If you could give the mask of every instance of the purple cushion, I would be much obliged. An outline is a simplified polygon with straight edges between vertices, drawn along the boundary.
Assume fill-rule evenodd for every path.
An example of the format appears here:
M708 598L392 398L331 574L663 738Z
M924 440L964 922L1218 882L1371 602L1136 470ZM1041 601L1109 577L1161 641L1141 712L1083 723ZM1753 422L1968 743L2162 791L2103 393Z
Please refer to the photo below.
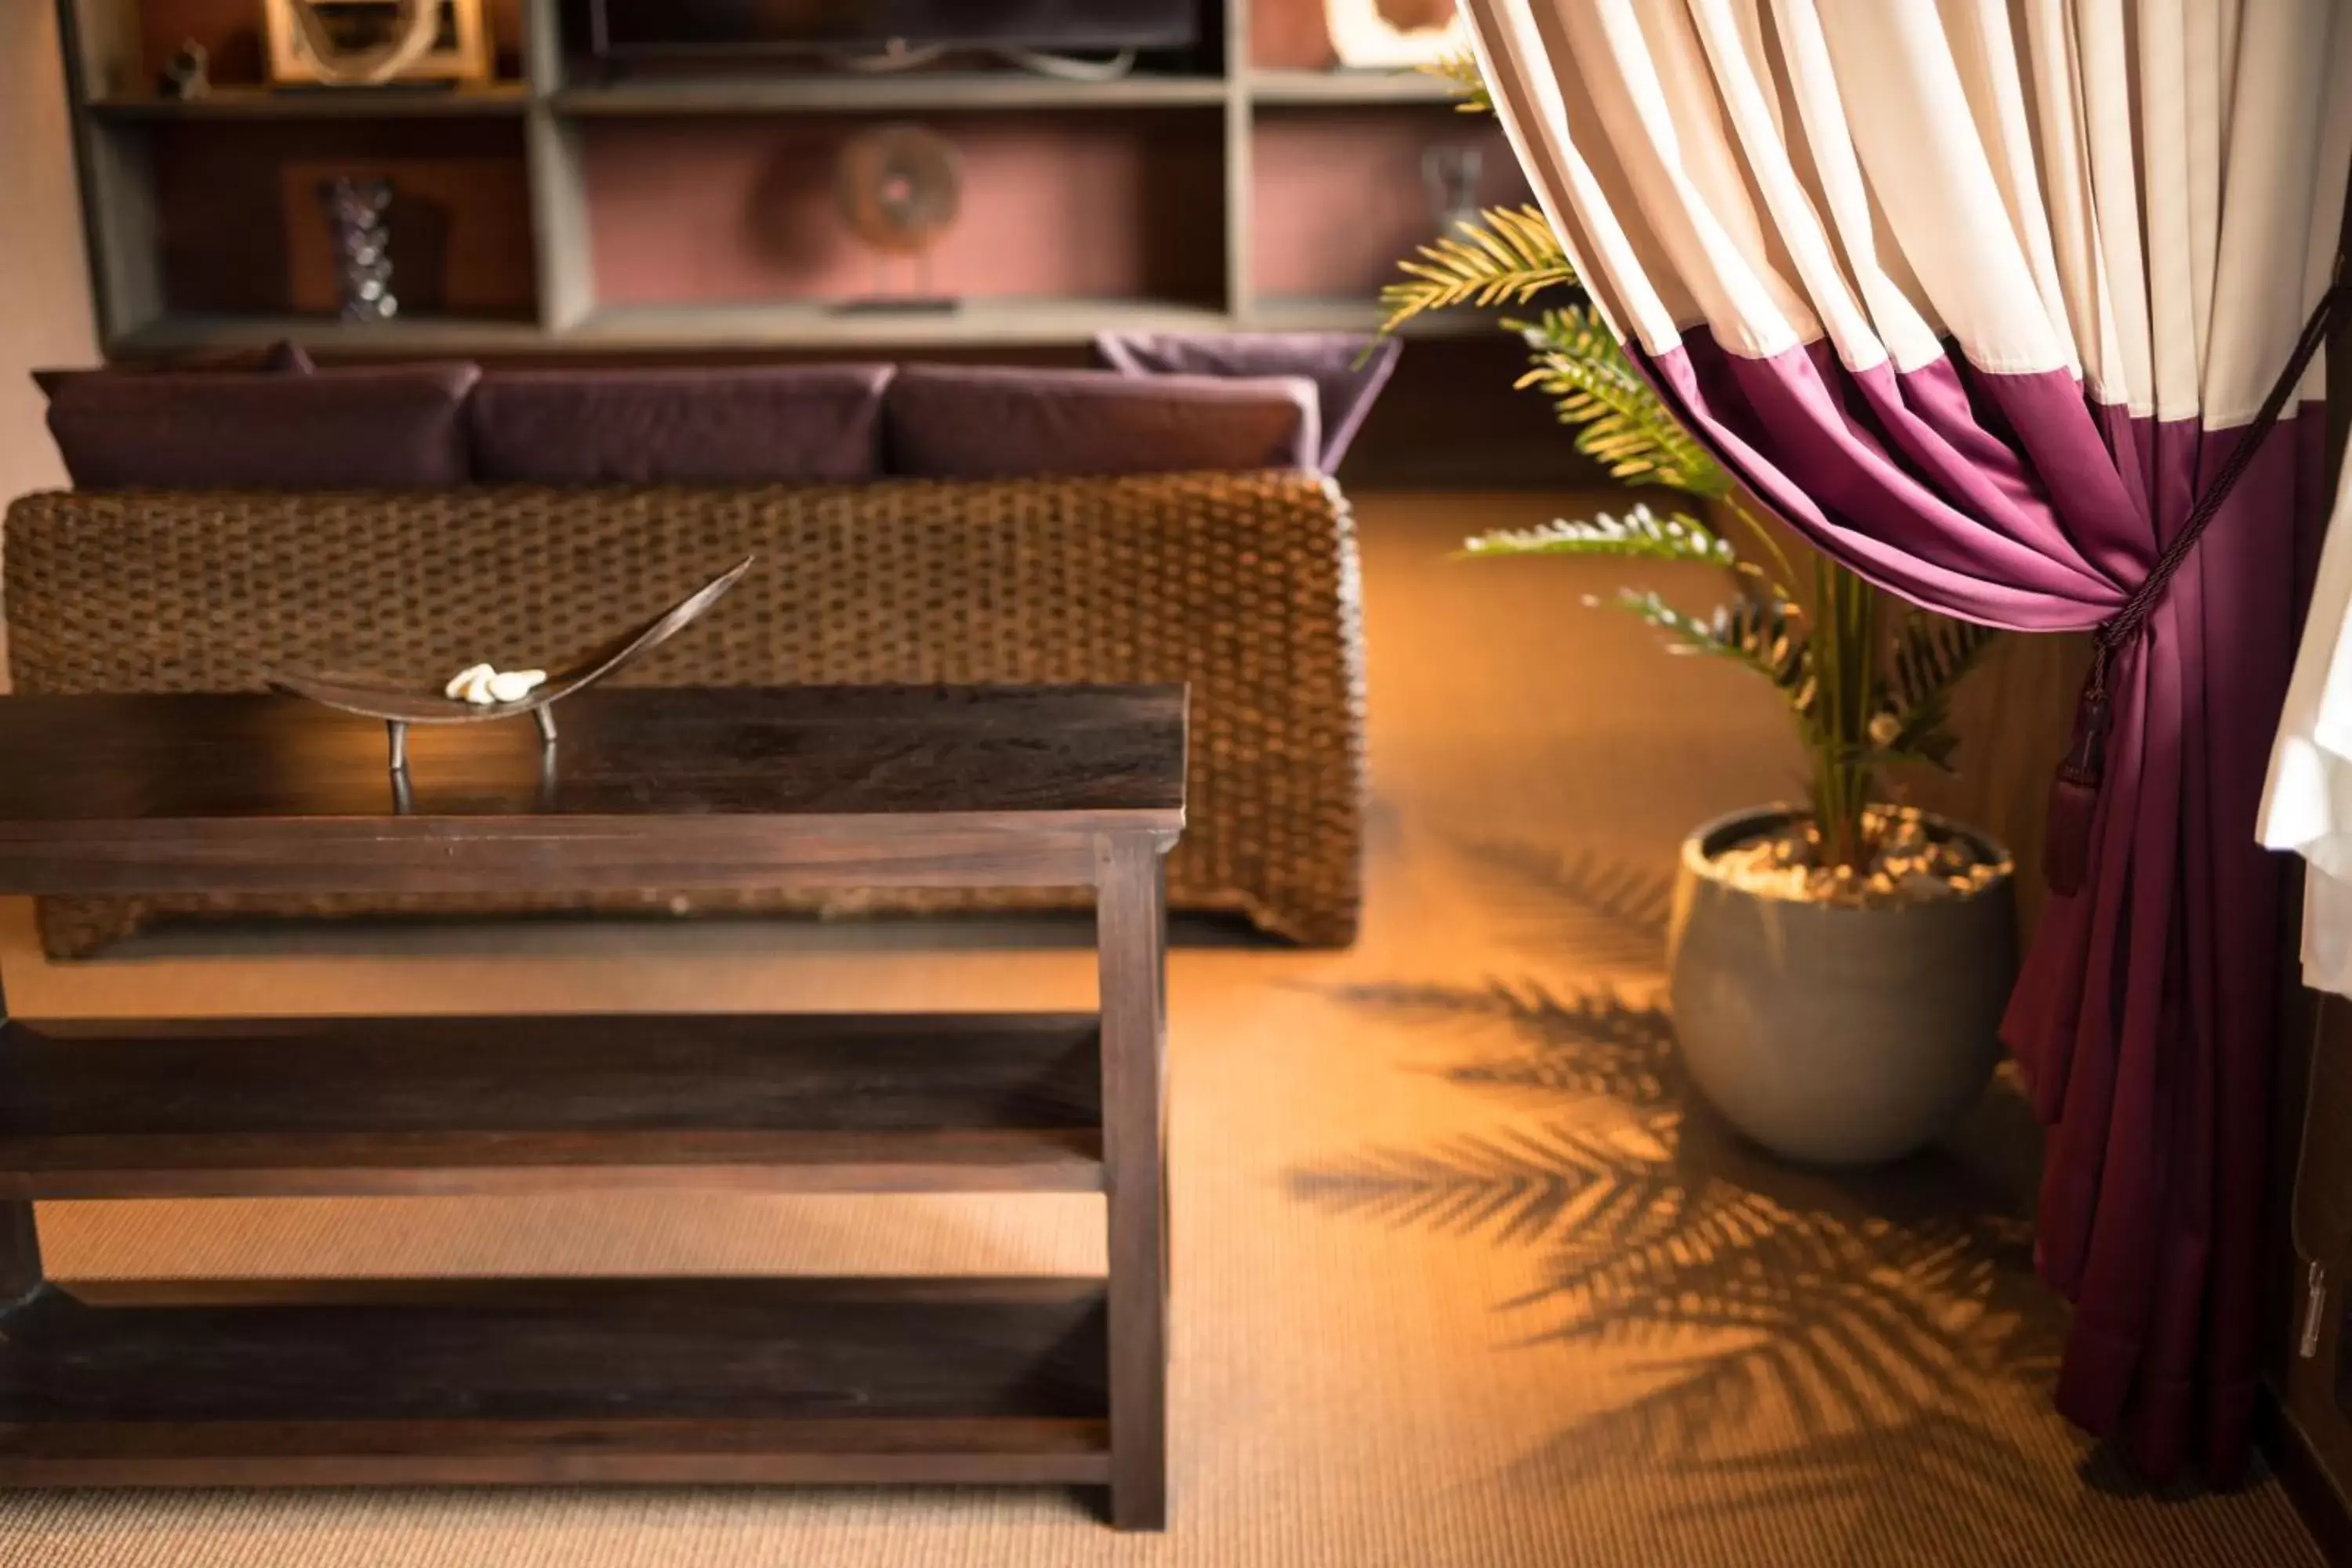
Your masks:
M887 399L891 471L908 476L966 479L1314 468L1320 437L1314 386L1298 378L1221 379L1181 375L1139 379L1101 371L913 365L901 368Z
M470 417L476 471L482 480L544 483L853 481L875 478L880 471L881 410L894 367L877 363L730 369L684 368L494 372L485 376L472 397Z
M462 485L471 477L463 417L465 399L480 373L473 364L446 363L319 371L310 374L246 374L214 373L99 374L64 377L48 402L47 421L75 485L82 489L244 487L279 489L370 489Z
M1104 333L1093 340L1096 355L1104 365L1131 374L1180 374L1226 377L1304 376L1317 388L1322 436L1318 468L1327 474L1336 471L1370 408L1393 372L1402 346L1395 338L1338 333L1200 334Z
M307 352L299 344L289 340L281 339L274 342L264 353L257 368L264 373L308 374L315 373L317 366Z
M308 353L291 340L281 339L273 342L252 366L226 366L222 374L253 373L306 374L314 373L317 367ZM46 398L54 398L65 385L88 377L152 374L155 372L110 368L78 370L35 368L28 374Z

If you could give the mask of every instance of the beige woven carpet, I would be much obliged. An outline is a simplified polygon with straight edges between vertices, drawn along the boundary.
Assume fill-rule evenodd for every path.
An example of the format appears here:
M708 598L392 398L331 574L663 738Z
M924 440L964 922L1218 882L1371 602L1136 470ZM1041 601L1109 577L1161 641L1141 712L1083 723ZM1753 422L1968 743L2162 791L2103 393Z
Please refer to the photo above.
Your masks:
M1066 1494L706 1490L20 1495L0 1498L0 1563L55 1568L366 1568L1179 1564L1255 1568L1545 1564L2304 1563L2317 1560L2273 1480L2212 1497L2142 1495L2048 1412L2044 1392L2062 1321L2028 1270L2021 1194L2032 1190L2032 1130L2012 1095L1997 1096L1953 1150L1892 1173L1830 1184L1747 1154L1685 1104L1657 994L1658 900L1677 835L1703 816L1785 792L1794 767L1769 700L1734 671L1658 658L1638 626L1577 604L1619 580L1608 568L1447 564L1442 550L1475 521L1469 503L1393 500L1366 506L1377 814L1370 934L1352 953L1189 947L1171 972L1176 1194L1175 1525L1164 1538L1118 1538ZM1066 929L658 928L155 941L136 960L61 970L40 964L22 907L0 909L0 956L19 1013L1082 1005L1092 979ZM44 1245L60 1276L184 1272L1084 1270L1099 1266L1098 1201L757 1200L45 1205Z

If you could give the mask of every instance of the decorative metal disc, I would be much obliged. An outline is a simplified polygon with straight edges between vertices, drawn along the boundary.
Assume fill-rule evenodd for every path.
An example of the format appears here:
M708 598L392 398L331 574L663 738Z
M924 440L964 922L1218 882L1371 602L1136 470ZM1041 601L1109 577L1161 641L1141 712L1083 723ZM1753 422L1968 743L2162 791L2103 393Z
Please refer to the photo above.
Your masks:
M880 252L914 257L930 248L954 226L960 212L962 180L961 155L945 138L918 124L890 124L858 134L842 147L836 169L836 195L845 221L865 244Z

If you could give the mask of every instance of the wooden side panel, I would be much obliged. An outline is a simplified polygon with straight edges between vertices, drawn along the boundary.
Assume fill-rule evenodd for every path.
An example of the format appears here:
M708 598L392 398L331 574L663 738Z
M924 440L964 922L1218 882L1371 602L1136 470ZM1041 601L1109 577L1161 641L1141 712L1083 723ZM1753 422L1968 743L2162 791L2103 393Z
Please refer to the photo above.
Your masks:
M1139 835L1105 838L1098 852L1098 909L1105 1133L1108 1198L1109 1315L1113 1523L1122 1530L1162 1530L1167 1521L1169 1255L1166 1114L1164 862L1152 838Z
M0 1201L0 1316L34 1292L41 1282L42 1270L35 1211L30 1201ZM7 1016L5 994L0 994L0 1025L5 1025ZM0 1047L5 1047L6 1037L0 1035Z

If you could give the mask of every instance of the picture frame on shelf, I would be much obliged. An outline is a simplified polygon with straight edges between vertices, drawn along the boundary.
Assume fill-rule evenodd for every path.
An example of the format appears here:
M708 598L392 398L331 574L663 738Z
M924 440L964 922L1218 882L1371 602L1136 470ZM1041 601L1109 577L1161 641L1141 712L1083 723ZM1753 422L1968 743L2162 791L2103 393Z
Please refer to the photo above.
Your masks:
M494 68L492 42L482 0L262 0L270 83L280 88L362 87L397 85L476 86L490 79Z

